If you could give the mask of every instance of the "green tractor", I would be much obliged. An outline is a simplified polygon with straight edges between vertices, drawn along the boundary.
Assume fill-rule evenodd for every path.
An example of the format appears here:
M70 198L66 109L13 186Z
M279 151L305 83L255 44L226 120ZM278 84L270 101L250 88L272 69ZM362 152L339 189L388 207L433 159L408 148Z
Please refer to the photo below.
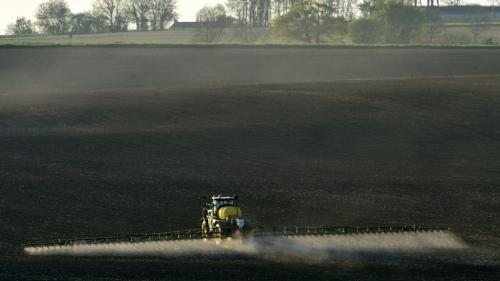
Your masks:
M237 236L241 236L247 233L250 229L248 225L242 217L241 209L237 206L238 196L229 196L213 195L211 203L207 203L205 208L202 209L201 230L202 234L202 238L224 238Z

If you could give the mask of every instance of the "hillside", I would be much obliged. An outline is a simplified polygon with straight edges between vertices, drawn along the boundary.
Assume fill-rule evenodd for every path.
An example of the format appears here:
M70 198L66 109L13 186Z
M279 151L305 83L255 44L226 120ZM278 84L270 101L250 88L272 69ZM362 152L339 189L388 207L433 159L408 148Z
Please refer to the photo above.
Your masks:
M500 245L498 233L500 145L499 96L500 79L496 77L478 78L392 80L215 87L211 88L88 92L71 93L5 94L0 95L0 180L2 184L2 221L0 233L4 245L14 251L25 240L41 238L108 235L158 231L196 227L202 202L197 196L218 193L240 194L246 215L256 224L341 225L365 225L399 223L418 223L447 226L474 245Z
M163 46L127 46L81 47L0 47L0 280L10 280L230 280L498 280L500 260L500 203L500 125L499 120L500 48L342 48L331 46ZM466 252L398 255L376 254L350 259L336 253L331 260L310 264L308 259L295 262L247 257L33 257L20 254L22 245L26 240L114 235L198 228L200 212L205 200L198 197L215 193L240 195L244 217L256 225L340 225L419 224L448 227L471 246Z
M180 28L160 31L135 31L112 33L82 34L64 35L9 36L0 36L0 46L8 44L23 45L55 44L72 45L134 44L207 44L202 35L202 31L196 28ZM480 23L460 22L441 23L438 27L434 27L436 33L433 37L432 44L441 45L479 45L483 44L498 45L500 41L499 22L484 22ZM274 36L271 30L260 28L245 31L238 28L227 28L216 42L210 43L249 44L307 44L302 41L293 38L279 37ZM335 37L331 39L325 39L322 44L344 44L348 46L353 42L349 35ZM419 36L413 39L412 44L431 44L428 33L423 32ZM425 25L424 30L429 27Z
M172 29L160 31L136 31L112 33L84 34L74 34L70 39L70 35L44 35L36 36L16 37L10 36L0 37L0 45L7 44L85 44L178 44L203 43L202 37L199 30L195 28L182 28L178 29ZM225 31L220 39L221 42L233 42L231 43L241 42L240 30L229 29ZM256 34L258 42L270 42L269 38L266 36L266 32L262 30L258 30Z

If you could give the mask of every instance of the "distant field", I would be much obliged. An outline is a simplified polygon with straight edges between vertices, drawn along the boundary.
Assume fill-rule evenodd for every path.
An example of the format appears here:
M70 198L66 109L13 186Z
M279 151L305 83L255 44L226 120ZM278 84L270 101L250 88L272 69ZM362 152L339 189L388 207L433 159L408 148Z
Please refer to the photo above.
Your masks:
M159 31L139 32L134 31L128 32L113 33L93 34L74 34L70 40L69 35L53 36L39 36L17 37L0 37L0 45L11 44L72 44L76 45L81 44L176 44L203 43L197 29L187 28L189 29L180 29ZM242 42L238 34L239 30L228 30L224 32L220 42L233 43ZM259 30L259 38L256 42L272 42Z
M0 38L0 44L17 44L21 43L46 44L109 44L132 43L147 43L151 44L156 43L190 43L196 40L196 30L181 30L177 31L165 30L167 31L145 32L131 32L113 33L73 35L71 40L68 35L58 36L42 36L24 37Z
M205 43L200 35L200 31L192 28L175 29L160 31L139 32L135 31L116 33L90 34L74 34L71 39L69 35L51 36L38 36L16 37L4 36L0 38L0 45L44 45L51 44L74 45L138 44L201 44ZM478 35L477 42L472 42L472 33L475 23L465 22L451 22L442 24L434 39L433 44L438 45L478 45L485 44L487 39L497 45L500 40L500 23L496 22L487 22L479 23L480 27L480 31ZM246 44L250 43L259 44L304 44L306 43L289 38L274 38L271 34L269 30L259 29L253 33L254 40L250 42L243 41L242 31L238 29L227 29L221 38L217 43L236 44ZM328 44L344 45L348 46L353 44L348 35L333 42L324 42ZM414 43L425 42L417 39Z

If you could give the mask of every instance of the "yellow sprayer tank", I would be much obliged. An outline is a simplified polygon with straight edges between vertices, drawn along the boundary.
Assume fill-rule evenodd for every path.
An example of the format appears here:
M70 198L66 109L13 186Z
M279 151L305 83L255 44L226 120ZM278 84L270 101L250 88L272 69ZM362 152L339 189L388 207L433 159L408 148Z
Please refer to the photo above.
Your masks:
M239 207L233 206L223 206L218 209L217 214L219 218L220 219L225 220L229 218L241 218L242 214L241 210Z

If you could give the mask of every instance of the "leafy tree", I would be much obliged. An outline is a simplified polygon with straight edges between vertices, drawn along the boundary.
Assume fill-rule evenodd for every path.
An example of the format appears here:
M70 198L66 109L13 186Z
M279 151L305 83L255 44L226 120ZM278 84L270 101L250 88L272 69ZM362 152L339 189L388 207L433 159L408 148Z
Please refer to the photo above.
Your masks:
M72 17L71 26L71 33L77 34L81 34L90 33L94 32L93 26L94 26L95 19L93 15L92 14L87 12L83 12L83 13L74 14Z
M72 16L71 27L71 33L78 34L99 33L103 33L109 31L107 24L106 19L102 17L95 17L92 13L88 12L83 12L81 13L75 14Z
M359 43L374 43L378 42L401 43L408 43L419 34L425 23L431 19L435 20L435 15L431 15L431 9L426 12L414 6L404 5L409 1L389 0L366 0L359 6L364 17L351 23L350 28L351 36L354 42ZM433 38L440 28L438 21L433 25L426 26L426 29L430 28L430 30L426 30L426 34Z
M50 0L41 4L40 4L36 13L37 24L40 28L43 33L52 34L64 34L68 33L71 21L71 12L67 3L63 0Z
M406 6L398 2L392 2L385 5L383 12L383 16L385 23L385 38L387 42L396 43L409 43L412 38L419 32L425 20L425 16L423 12L417 8L412 6Z
M29 20L28 20L24 17L20 17L22 18L17 18L15 23L8 25L7 30L7 34L14 35L30 35L34 34L34 30L35 30L33 23Z
M383 22L377 19L366 18L362 18L354 21L350 24L350 34L352 39L354 43L358 43L371 44L380 42L380 38L382 37L383 33Z
M106 20L109 31L113 32L122 31L127 31L127 22L125 14L125 0L94 0L94 13L96 16L104 18Z
M338 34L344 34L347 30L347 23L345 19L336 17L334 15L334 7L327 4L323 4L319 2L311 0L302 0L293 6L290 11L283 15L278 17L273 20L272 28L275 34L291 37L311 43L312 42L320 43L322 36L328 36Z
M201 31L204 41L213 42L219 40L221 37L225 28L231 20L227 15L226 8L220 4L212 7L206 6L201 9L197 12L197 20L201 25Z

